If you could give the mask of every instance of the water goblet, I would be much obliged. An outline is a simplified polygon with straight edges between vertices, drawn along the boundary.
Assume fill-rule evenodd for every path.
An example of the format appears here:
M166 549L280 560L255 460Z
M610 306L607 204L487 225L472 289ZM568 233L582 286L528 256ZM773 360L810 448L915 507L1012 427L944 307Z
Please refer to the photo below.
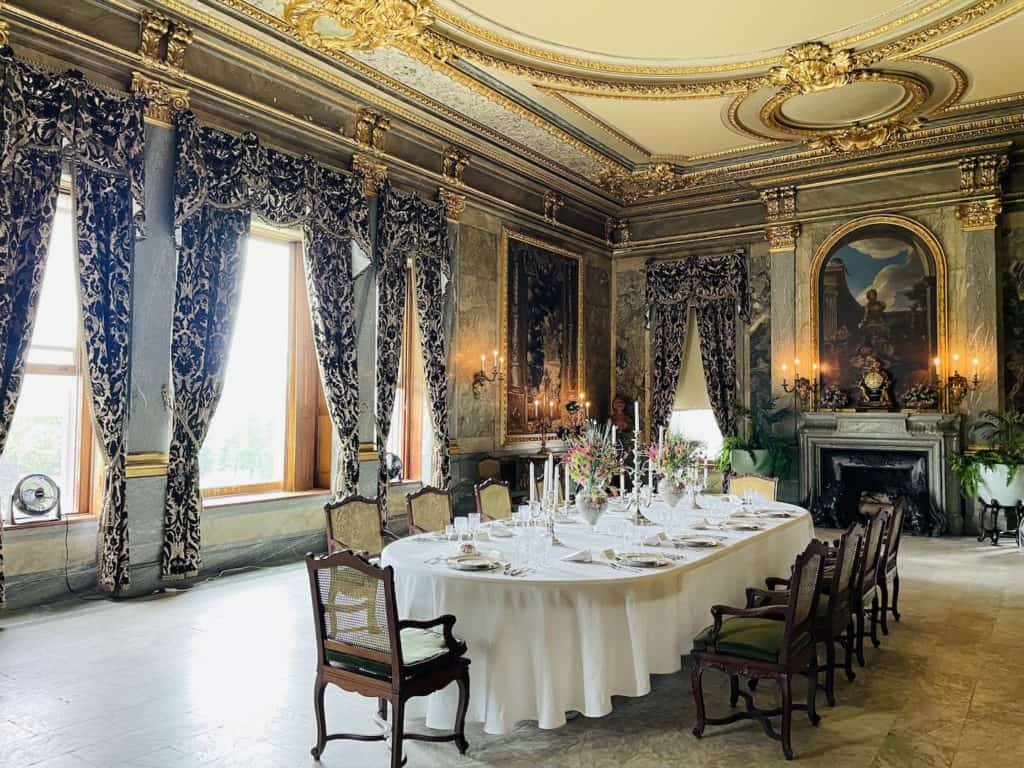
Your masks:
M454 522L458 543L462 544L463 538L467 535L469 528L467 517L455 517Z
M471 540L475 543L476 542L481 520L481 516L479 512L472 512L467 514L468 524Z

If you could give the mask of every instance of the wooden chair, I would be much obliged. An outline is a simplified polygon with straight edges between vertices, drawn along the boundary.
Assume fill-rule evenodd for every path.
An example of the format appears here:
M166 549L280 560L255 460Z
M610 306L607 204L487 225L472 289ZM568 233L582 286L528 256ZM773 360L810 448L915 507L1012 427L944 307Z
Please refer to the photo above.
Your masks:
M707 725L724 725L744 719L756 719L770 738L781 741L785 757L792 760L791 729L793 709L806 709L810 723L815 726L821 721L816 711L816 695L818 687L818 669L814 630L825 558L825 546L815 539L795 561L787 604L748 609L716 605L711 608L714 623L693 639L694 663L692 683L698 719L692 733L700 739ZM747 709L721 718L706 717L701 677L706 669L719 669L730 676L730 704L735 707L741 696ZM752 693L740 689L739 676L751 679L769 678L777 681L782 695L782 707L763 711L755 706ZM809 681L806 705L793 704L792 676L807 673ZM774 730L770 718L781 715L781 734Z
M482 482L488 479L501 480L501 468L500 464L496 459L490 458L484 458L478 462L477 467L478 481Z
M512 506L508 483L492 479L489 479L475 487L475 493L477 510L481 515L481 519L486 521L505 520L512 517Z
M826 697L830 706L835 706L836 641L842 642L845 653L844 667L848 678L851 682L855 677L852 665L854 638L852 623L854 578L859 561L866 530L863 525L855 524L848 529L838 541L832 557L826 556L826 565L814 631L816 642L826 646ZM769 577L766 581L767 590L747 589L747 608L788 603L790 579Z
M778 478L772 478L757 474L734 475L729 478L728 487L728 493L737 496L742 497L747 490L753 491L765 500L772 501L777 500Z
M561 505L564 501L564 487L562 483L558 483L555 488L556 492L556 503ZM535 480L535 489L536 499L542 499L543 480Z
M858 578L855 584L853 599L853 613L856 624L855 630L857 659L860 666L865 667L863 643L865 637L870 637L875 648L881 646L877 631L879 624L880 605L878 587L883 560L882 553L890 514L883 510L869 520L864 546L861 565L858 570ZM870 631L866 628L869 602L871 621Z
M435 742L454 741L461 755L469 748L463 731L469 696L469 660L464 657L467 645L453 636L454 616L446 615L431 621L398 620L392 567L378 568L356 553L344 551L320 557L305 556L317 638L317 670L314 691L317 740L310 753L318 761L328 741L343 739L366 741L387 740L386 732L375 734L326 733L324 693L328 684L378 700L378 714L386 722L389 702L391 706L391 767L398 768L403 764L403 738ZM405 702L415 696L423 696L441 690L453 681L459 686L459 699L454 732L443 735L403 734Z
M898 566L898 555L902 535L903 521L905 510L905 501L901 500L895 504L892 518L888 526L888 533L884 549L879 586L881 594L881 615L880 620L883 634L887 635L889 631L887 617L890 611L897 622L901 619L898 607L900 580ZM889 583L892 579L892 592L890 601Z
M421 490L406 497L408 515L407 520L410 533L444 532L453 520L453 512L451 496L449 492L429 486L424 486Z
M335 502L329 502L324 505L326 521L328 552L343 550L362 551L373 557L379 556L383 550L385 538L396 541L397 537L385 528L382 523L378 506L375 500L356 495L352 495Z

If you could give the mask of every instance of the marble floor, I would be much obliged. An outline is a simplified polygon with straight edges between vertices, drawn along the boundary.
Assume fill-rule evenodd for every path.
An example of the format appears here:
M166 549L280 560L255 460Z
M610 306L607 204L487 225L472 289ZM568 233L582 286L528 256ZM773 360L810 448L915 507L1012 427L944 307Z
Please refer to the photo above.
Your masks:
M189 591L124 602L72 602L0 616L0 766L7 768L150 768L216 766L246 768L312 766L312 631L304 569L300 564L218 579ZM1021 766L1024 756L1024 555L1008 543L998 548L969 539L904 539L902 617L880 649L867 651L868 666L853 684L840 682L837 708L822 706L823 720L817 729L796 718L793 741L800 765L851 768L901 766ZM614 713L602 719L577 718L558 731L541 731L527 722L503 737L485 736L478 727L469 727L470 752L461 759L452 745L409 744L409 766L585 767L738 766L782 764L781 749L750 722L710 730L700 742L691 735L694 711L686 673L655 678L652 694L640 699L616 699ZM350 768L386 766L388 757L385 745L336 742L328 746L322 765ZM329 727L358 729L371 722L372 702L331 690L327 699ZM709 672L711 712L728 707L724 681Z

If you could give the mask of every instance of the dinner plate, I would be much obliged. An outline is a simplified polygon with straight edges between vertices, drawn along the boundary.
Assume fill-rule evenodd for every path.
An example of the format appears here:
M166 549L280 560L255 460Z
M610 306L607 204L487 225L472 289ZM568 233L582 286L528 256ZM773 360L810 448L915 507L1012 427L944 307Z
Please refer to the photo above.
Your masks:
M730 529L740 531L758 531L763 530L763 525L753 520L735 519L727 522L725 526Z
M650 568L659 568L671 564L670 560L658 554L650 553L639 552L635 553L620 553L615 556L615 560L623 564L635 567Z
M672 538L673 543L684 546L698 548L712 548L722 546L722 540L717 537L709 536L691 535L689 536L677 536Z
M779 509L765 509L760 511L760 515L764 517L784 519L789 519L797 517L800 513L791 510Z
M465 571L484 571L498 569L502 564L499 560L485 555L474 554L472 555L463 555L452 557L447 560L448 567L458 570Z
M703 522L699 522L690 526L693 530L712 531L718 531L723 529L722 525L718 523Z

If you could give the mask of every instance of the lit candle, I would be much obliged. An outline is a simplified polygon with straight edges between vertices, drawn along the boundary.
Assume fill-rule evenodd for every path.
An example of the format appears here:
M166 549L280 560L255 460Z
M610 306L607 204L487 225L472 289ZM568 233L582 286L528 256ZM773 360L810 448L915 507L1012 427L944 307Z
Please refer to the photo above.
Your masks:
M654 472L653 461L649 459L648 464L648 486L653 489L654 481L653 474Z
M612 425L611 436L611 440L613 448L616 444L616 428L614 424Z
M564 474L565 489L564 494L564 500L568 502L570 495L570 477L569 466L565 465L563 468Z
M591 404L588 400L585 404L586 413L586 417L589 421L590 415L590 408Z
M529 500L532 505L536 500L536 489L535 466L533 461L529 461Z
M492 351L493 359L493 368L497 370L497 360L498 354L496 349Z
M481 371L484 371L485 367L485 355L481 354Z
M781 367L783 377L785 380L785 378L787 374L788 367L784 362Z
M640 420L639 405L638 401L634 401L634 428L635 434L639 435L640 429Z
M794 375L795 377L799 377L799 368L800 362L798 358L794 360Z
M939 376L940 368L940 363L941 363L940 359L937 355L933 360L934 365L937 378Z
M549 420L553 420L553 411L554 403L553 401L549 401Z
M974 377L977 377L978 373L979 362L978 358L974 357L972 361L973 373Z
M955 353L952 357L953 367L954 373L956 373L958 368L959 355Z
M659 429L658 448L661 449L664 443L664 426L660 426Z
M535 399L534 401L535 409L535 419L539 419L539 399Z
M499 371L500 373L503 368L504 363L505 359L504 356L500 356L498 360L498 373Z

